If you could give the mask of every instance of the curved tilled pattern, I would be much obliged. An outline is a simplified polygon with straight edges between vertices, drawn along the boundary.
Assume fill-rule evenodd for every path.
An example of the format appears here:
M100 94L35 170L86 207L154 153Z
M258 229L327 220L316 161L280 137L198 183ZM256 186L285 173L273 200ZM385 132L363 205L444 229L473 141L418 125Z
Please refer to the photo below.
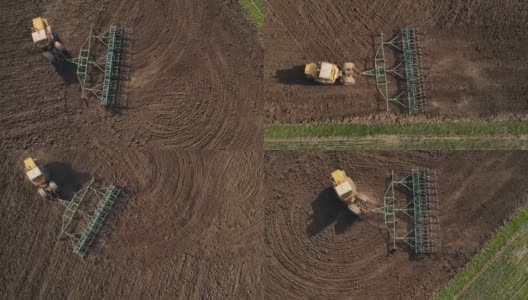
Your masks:
M139 148L158 149L256 149L262 146L260 117L262 87L261 83L262 51L255 31L236 0L211 2L183 0L137 1L105 1L64 4L59 1L52 1L44 5L37 3L27 3L5 6L8 21L14 26L0 35L0 51L13 59L1 61L0 83L8 88L3 91L1 126L5 148L88 146L94 141L98 144L116 144ZM91 26L98 32L106 31L114 24L126 30L124 51L126 58L122 66L124 71L118 107L111 110L105 110L94 97L80 101L80 90L74 70L55 68L49 65L32 43L27 26L37 10L48 18L70 52L76 56L82 43L86 40ZM22 55L11 55L22 50ZM33 70L24 73L21 68Z
M265 153L266 170L265 179L266 203L265 212L265 236L267 261L264 270L264 288L273 299L320 299L337 298L386 299L431 298L474 253L492 232L521 204L511 200L528 189L528 184L522 182L522 171L527 162L527 157L521 153L488 153L472 152L455 154L431 152L317 152L291 153L287 151ZM408 247L403 244L399 245L394 253L390 253L388 236L381 215L374 213L365 213L361 219L355 219L339 201L331 187L330 172L341 167L354 179L359 191L367 195L377 203L381 203L390 169L403 174L416 165L438 168L439 200L442 248L439 253L423 257L414 256Z

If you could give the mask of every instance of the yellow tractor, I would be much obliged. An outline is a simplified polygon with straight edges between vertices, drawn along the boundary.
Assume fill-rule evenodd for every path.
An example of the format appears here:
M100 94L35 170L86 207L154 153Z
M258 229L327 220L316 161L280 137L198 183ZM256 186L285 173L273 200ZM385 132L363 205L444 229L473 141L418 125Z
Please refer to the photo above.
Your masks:
M341 170L337 170L331 173L333 181L333 186L336 193L341 201L347 205L349 210L357 216L361 215L362 211L361 205L363 204L357 192L357 188L355 184L351 178L347 176L345 172Z
M32 19L33 24L32 31L32 38L35 45L43 50L43 54L51 63L64 62L68 57L66 50L62 43L59 42L57 34L53 32L47 20L41 17Z
M24 160L24 167L27 177L32 184L38 187L38 194L43 198L52 200L58 198L59 189L56 183L50 180L44 169L39 165L37 161L32 158L28 158Z
M336 64L326 62L320 62L316 63L310 63L305 66L305 74L307 78L312 79L316 82L321 84L332 85L339 79L343 85L354 85L356 82L356 77L360 76L360 74L353 63L349 62L344 63L341 71Z

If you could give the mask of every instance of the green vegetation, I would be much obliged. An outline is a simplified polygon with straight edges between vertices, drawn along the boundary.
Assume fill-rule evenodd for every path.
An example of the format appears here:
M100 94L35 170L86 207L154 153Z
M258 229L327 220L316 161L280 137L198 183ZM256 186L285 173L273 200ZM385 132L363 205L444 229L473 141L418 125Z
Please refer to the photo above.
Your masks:
M247 13L249 17L255 24L259 30L262 30L264 26L264 0L240 0L240 1Z
M516 149L528 149L528 123L524 122L516 123L458 123L436 124L410 124L406 125L398 124L377 125L355 124L294 125L276 125L268 126L265 130L265 150L321 150L330 149L373 150L379 149L390 150L409 150L413 149L434 150L489 149L501 150Z
M528 209L525 209L517 215L495 235L482 252L472 259L472 260L460 274L439 294L439 299L528 299Z

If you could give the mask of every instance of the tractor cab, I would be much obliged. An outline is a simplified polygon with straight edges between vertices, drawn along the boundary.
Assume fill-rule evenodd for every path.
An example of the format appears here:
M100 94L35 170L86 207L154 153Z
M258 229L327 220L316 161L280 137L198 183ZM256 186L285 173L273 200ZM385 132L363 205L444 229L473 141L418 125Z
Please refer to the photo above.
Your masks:
M32 20L33 25L32 32L32 37L34 44L41 48L45 48L49 46L53 39L51 35L51 29L46 19L42 18L43 17L39 17Z
M46 176L36 163L36 161L31 158L27 158L29 159L24 160L24 168L25 166L26 175L32 184L36 186L40 186L46 184L47 180Z
M313 79L317 82L323 84L334 84L340 76L340 71L338 67L334 64L326 62L321 62L317 63L310 63L305 66L305 75L309 78Z

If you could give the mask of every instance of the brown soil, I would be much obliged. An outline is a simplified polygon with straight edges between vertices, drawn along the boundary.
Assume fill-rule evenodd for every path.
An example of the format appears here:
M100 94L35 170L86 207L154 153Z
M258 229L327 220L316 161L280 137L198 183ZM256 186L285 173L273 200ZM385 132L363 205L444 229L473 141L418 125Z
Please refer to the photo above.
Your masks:
M221 152L123 151L118 155L107 149L94 151L0 152L0 234L2 241L0 247L0 298L48 298L153 297L164 298L178 296L185 299L340 298L422 298L431 296L459 270L516 208L526 202L528 153L517 152L267 152L263 161L261 152ZM378 214L366 215L360 219L352 217L335 197L330 187L329 173L336 167L345 169L354 179L360 191L376 203L381 201L386 177L391 169L405 174L414 165L438 168L439 173L442 251L430 257L415 258L402 245L395 253L389 254L387 236ZM21 160L28 155L40 158L63 191L62 196L68 198L94 176L102 185L115 184L124 191L93 247L84 259L73 254L70 240L58 240L63 210L61 203L39 199L35 188L24 177Z
M528 162L528 154L523 152L296 152L285 152L267 152L265 156L265 217L265 233L267 261L264 270L264 290L270 294L270 298L285 299L386 299L424 299L432 297L465 264L516 209L527 202L526 195L528 184L524 179ZM337 168L343 168L355 180L359 191L366 194L376 202L382 201L386 181L391 169L397 173L406 174L416 165L437 168L439 177L441 240L442 247L440 252L428 257L415 257L402 245L395 253L389 254L387 233L383 226L382 216L374 213L366 215L360 219L347 212L346 207L339 202L331 188L330 173Z
M154 1L45 1L3 1L0 20L0 88L0 117L1 147L17 149L27 148L70 147L78 148L95 144L113 144L154 149L184 149L188 148L223 149L256 149L262 147L261 88L263 49L256 30L246 18L237 0L217 1L168 0ZM85 101L80 99L80 88L71 65L55 70L32 44L30 32L31 19L40 15L47 17L69 51L76 56L92 25L96 31L106 31L112 23L127 29L127 75L119 108L114 111L105 110L94 96Z
M30 154L41 159L50 172L50 176L68 193L81 187L93 176L103 184L114 183L124 191L91 252L83 259L72 253L72 246L68 240L58 240L63 210L61 203L42 200L24 176L21 161L28 153L22 152L0 153L0 235L3 239L0 248L0 299L49 298L162 298L203 299L262 299L261 268L264 257L264 238L262 154L252 152L226 153L152 152L123 151L119 157L110 151L94 151L34 152Z
M409 1L365 0L355 1L353 5L349 1L285 0L268 1L265 34L265 122L270 123L345 122L355 117L377 114L385 110L385 102L378 100L374 80L361 78L354 87L313 85L304 78L303 67L306 62L326 60L340 64L346 61L353 61L364 70L371 67L374 54L373 37L381 31L388 35L405 26L414 26L424 31L426 53L425 57L432 82L431 118L450 116L478 119L497 115L526 114L528 103L526 96L528 89L528 66L525 53L528 45L528 33L524 29L528 20L528 3L524 1L509 0L493 1L484 0L464 1ZM399 107L393 107L393 111L399 112Z

